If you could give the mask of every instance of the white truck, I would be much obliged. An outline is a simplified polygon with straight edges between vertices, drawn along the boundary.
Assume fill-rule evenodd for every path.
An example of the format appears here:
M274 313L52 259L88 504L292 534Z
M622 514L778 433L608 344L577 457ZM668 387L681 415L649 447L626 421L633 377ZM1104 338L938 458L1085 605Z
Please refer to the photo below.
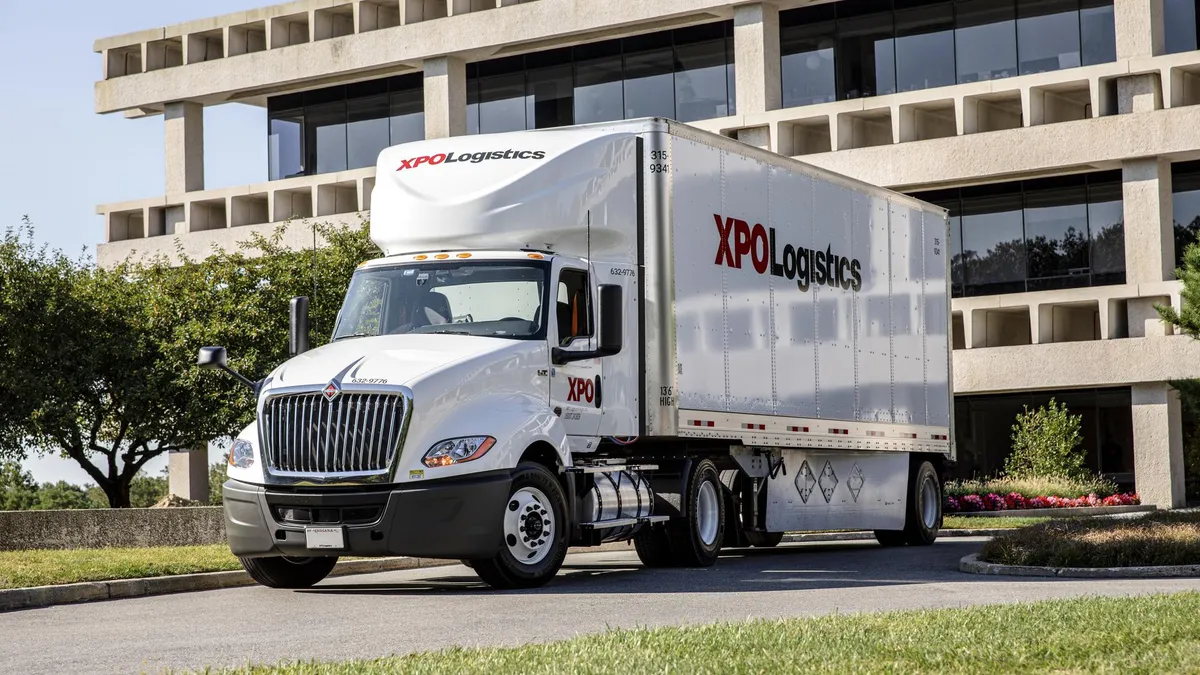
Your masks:
M669 120L653 119L414 142L383 150L372 195L371 236L385 254L355 271L329 344L307 351L307 300L292 300L292 358L254 386L258 420L235 439L223 495L229 545L255 580L272 587L308 587L327 576L338 556L406 555L463 560L493 588L543 585L557 573L569 548L631 539L645 566L709 566L723 546L774 546L788 530L872 529L882 545L929 545L941 527L941 468L952 460L947 215L943 209ZM198 365L228 369L224 348L205 347Z

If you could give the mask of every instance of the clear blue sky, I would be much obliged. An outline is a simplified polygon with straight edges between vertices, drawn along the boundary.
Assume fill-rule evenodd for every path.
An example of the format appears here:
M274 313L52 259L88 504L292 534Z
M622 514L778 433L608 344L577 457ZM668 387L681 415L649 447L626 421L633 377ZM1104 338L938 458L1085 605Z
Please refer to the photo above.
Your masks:
M92 52L94 39L267 5L270 0L208 0L204 3L180 0L62 0L50 4L28 0L0 0L0 159L0 228L15 225L28 213L35 226L37 239L75 255L85 249L94 256L94 245L103 239L103 219L95 214L96 204L163 195L164 191L163 118L129 120L119 113L101 116L94 113L94 84L101 76L101 56ZM205 109L205 174L207 187L237 185L266 180L266 110L244 105L230 104ZM64 479L83 484L87 476L71 462L50 457L26 463L39 481ZM161 459L146 468L155 473L166 463Z

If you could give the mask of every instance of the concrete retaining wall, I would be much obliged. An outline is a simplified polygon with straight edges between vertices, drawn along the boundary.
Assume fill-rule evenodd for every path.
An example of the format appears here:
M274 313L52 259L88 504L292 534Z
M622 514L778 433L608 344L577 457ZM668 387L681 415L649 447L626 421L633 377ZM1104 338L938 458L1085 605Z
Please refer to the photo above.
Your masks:
M92 509L37 511L0 511L0 550L172 546L217 544L226 542L222 509L218 506L145 509Z

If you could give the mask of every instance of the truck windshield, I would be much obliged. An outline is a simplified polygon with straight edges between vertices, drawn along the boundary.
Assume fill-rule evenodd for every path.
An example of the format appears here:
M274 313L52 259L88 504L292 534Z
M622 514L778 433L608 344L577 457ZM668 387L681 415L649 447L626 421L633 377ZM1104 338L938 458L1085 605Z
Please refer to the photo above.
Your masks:
M548 263L528 261L454 261L409 264L361 270L354 274L335 327L333 339L382 335L448 333L516 339L544 339L546 310L543 300L548 278Z

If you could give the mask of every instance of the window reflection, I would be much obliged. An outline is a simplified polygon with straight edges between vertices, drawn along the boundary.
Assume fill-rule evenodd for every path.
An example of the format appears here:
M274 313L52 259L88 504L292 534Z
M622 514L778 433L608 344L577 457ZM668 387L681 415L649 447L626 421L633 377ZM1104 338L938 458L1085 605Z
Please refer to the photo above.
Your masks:
M1113 0L847 0L782 12L780 40L783 105L794 106L936 87L1115 61L1115 37ZM1191 18L1193 44L1195 20Z
M1195 50L1198 45L1197 36L1198 32L1197 27L1198 16L1196 0L1163 0L1164 7L1165 39L1165 49L1167 53L1176 53Z
M956 297L985 295L1125 283L1125 273L1121 179L1119 171L920 193L916 196L949 209L951 220L950 252L952 292Z
M1187 246L1197 242L1200 235L1200 161L1172 164L1172 170L1175 258L1175 267L1181 266L1184 253Z
M420 74L416 74L273 97L268 100L268 174L270 180L373 166L382 150L392 145L424 138L423 99Z

